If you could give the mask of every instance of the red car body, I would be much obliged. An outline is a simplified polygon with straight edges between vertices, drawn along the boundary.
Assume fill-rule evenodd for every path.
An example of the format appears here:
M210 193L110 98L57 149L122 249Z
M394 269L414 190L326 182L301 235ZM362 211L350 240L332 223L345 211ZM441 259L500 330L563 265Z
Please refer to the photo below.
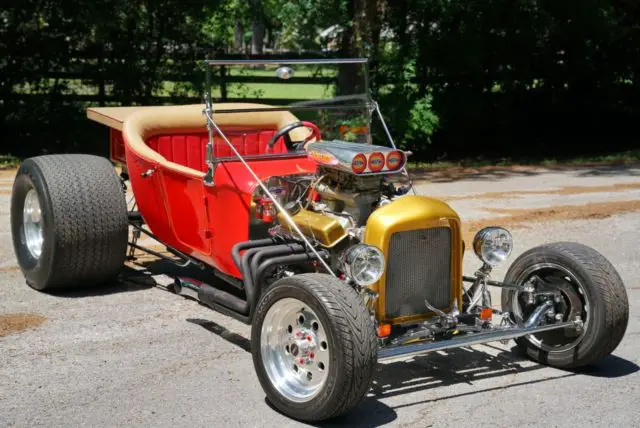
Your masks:
M250 240L249 231L252 197L257 185L255 180L222 140L215 138L215 153L218 160L214 177L215 186L205 186L203 179L207 166L205 162L207 134L204 129L193 132L168 129L145 139L145 143L169 162L159 162L144 155L128 140L127 133L122 131L124 120L137 108L121 108L119 112L107 109L89 109L88 117L110 126L110 153L112 161L126 164L132 188L139 210L150 230L164 243L196 259L211 265L223 273L241 279L242 275L232 260L231 249L235 243ZM306 154L288 154L283 141L278 141L271 152L267 148L267 143L278 129L273 127L255 127L221 126L222 130L245 158L251 167L262 180L275 176L310 173L316 172L316 164L307 158ZM187 168L175 168L176 164Z

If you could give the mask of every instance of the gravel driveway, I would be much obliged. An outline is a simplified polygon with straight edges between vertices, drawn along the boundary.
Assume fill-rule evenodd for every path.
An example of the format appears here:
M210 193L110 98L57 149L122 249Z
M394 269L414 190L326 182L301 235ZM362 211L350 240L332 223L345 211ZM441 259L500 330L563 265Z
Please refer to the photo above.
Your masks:
M168 278L148 275L129 266L120 281L108 287L70 294L48 295L27 288L13 256L9 226L9 204L12 173L0 173L0 316L27 312L44 316L42 325L0 337L0 426L93 427L131 426L203 427L208 426L301 426L270 408L255 376L250 355L249 328L185 298L178 297L162 289ZM579 372L562 371L534 364L511 353L513 342L436 353L406 361L380 364L371 393L361 406L334 424L358 426L546 426L640 426L639 356L640 260L637 251L640 234L640 212L628 204L640 200L640 169L619 166L587 169L492 173L479 172L452 178L431 177L435 182L419 182L419 193L448 198L463 218L479 221L494 218L497 224L511 215L495 211L506 208L551 213L553 206L594 204L593 211L610 203L625 202L624 214L573 216L571 220L559 220L556 215L538 216L537 223L518 224L513 232L516 244L514 257L531 246L555 240L574 240L593 246L613 262L626 284L631 306L631 318L625 338L614 354L595 366ZM472 253L465 254L465 272L472 273L477 264ZM156 273L164 267L153 263L146 268ZM494 275L502 279L504 269ZM567 187L587 189L571 191Z

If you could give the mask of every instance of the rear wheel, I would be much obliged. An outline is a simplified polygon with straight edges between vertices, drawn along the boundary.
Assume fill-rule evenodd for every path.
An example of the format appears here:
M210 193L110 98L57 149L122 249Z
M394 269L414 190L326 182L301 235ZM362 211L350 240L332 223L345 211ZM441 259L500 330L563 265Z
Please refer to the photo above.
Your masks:
M13 187L11 202L11 224L13 243L16 256L28 284L35 289L45 291L79 285L93 285L114 278L120 271L125 260L128 232L127 210L123 188L110 162L102 157L86 155L50 155L26 159L20 166Z
M377 346L373 323L359 296L352 288L332 276L321 274L303 274L282 279L271 286L261 298L257 306L252 326L252 354L256 372L269 401L277 408L288 416L305 421L317 421L337 416L350 410L360 402L370 385L377 358Z
M553 307L553 321L563 321L579 319L584 323L582 329L567 328L519 338L515 341L523 351L534 360L560 368L573 368L593 363L612 352L622 340L628 323L629 311L627 294L619 274L607 259L592 248L576 243L560 242L536 247L522 254L509 269L504 282L521 285L533 279L543 282L546 287L557 292ZM520 322L528 317L541 299L547 299L551 297L540 296L533 301L526 294L503 289L502 300L502 309L511 313L514 320Z

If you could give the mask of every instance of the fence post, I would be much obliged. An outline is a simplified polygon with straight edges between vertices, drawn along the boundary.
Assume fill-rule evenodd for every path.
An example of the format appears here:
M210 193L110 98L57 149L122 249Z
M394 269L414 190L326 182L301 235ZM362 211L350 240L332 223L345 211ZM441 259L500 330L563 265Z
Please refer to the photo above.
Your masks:
M103 47L101 46L98 52L98 72L99 80L98 78L99 92L98 96L99 105L102 106L106 105L105 98L106 94L105 93L105 79L104 60L104 56Z
M227 101L227 84L226 80L227 70L225 66L224 65L220 67L220 86L221 96L222 100Z

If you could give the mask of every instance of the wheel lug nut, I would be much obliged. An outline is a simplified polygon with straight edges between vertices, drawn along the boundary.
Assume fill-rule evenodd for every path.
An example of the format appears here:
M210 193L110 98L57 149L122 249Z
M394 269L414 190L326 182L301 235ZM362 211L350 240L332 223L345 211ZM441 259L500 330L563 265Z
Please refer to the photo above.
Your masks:
M309 358L312 359L316 356L314 354L312 351L309 355Z
M312 337L309 335L308 334L307 339L308 341L312 341Z
M304 364L304 362L305 362L303 358L300 358L299 361L300 364Z

